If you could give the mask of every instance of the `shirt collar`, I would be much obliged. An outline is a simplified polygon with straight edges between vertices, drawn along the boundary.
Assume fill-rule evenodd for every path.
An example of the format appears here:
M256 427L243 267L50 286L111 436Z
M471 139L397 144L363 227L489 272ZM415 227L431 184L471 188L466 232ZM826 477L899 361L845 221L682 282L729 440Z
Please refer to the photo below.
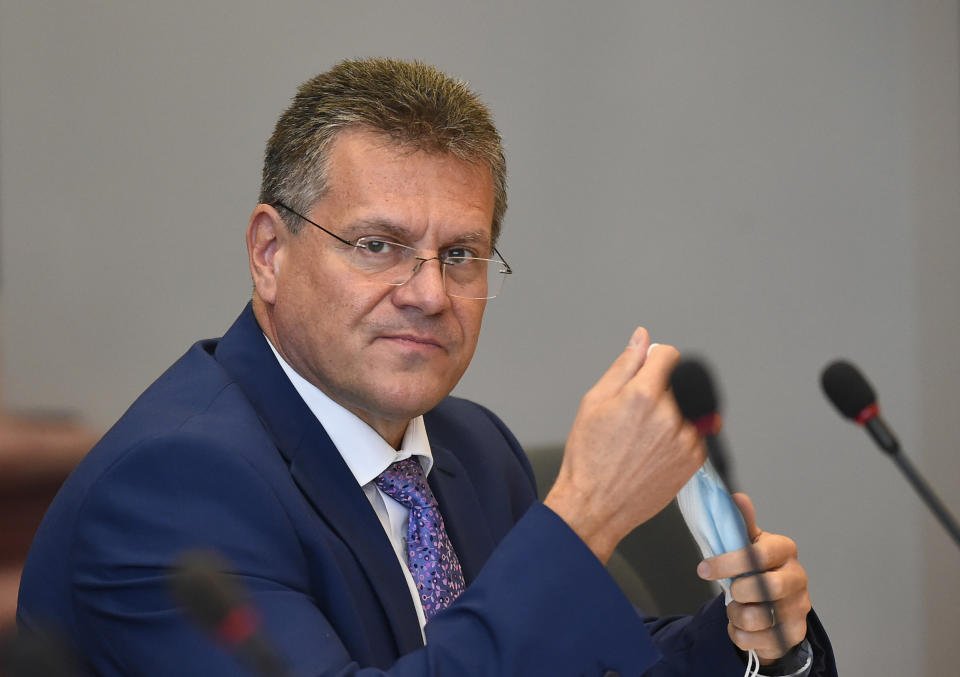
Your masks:
M359 484L363 486L371 482L393 463L413 456L417 456L426 475L434 465L422 415L408 422L399 450L395 450L369 425L301 376L282 358L267 336L269 346L291 383L308 407L324 428Z

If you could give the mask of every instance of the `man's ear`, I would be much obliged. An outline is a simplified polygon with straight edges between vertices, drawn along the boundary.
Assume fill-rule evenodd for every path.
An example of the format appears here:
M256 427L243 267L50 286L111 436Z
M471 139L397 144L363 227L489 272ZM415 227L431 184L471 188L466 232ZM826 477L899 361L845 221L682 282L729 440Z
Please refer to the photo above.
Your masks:
M266 204L258 204L251 215L246 236L250 269L254 284L255 294L268 304L272 305L276 298L279 272L284 256L284 246L291 235L275 208Z

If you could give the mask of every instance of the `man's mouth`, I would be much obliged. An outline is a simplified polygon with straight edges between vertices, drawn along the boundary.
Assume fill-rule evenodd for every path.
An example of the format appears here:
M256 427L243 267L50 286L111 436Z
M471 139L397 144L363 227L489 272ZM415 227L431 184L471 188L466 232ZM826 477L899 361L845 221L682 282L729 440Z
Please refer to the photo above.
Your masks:
M409 348L426 350L435 349L446 349L440 340L433 336L409 333L398 333L383 335L378 338L390 341L396 344L409 347Z

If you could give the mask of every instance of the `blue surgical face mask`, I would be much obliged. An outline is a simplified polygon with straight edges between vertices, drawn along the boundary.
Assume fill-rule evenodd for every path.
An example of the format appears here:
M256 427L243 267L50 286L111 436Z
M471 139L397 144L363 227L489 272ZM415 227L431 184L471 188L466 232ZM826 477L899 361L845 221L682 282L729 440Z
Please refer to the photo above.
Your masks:
M682 514L704 558L707 558L748 547L749 543L745 522L739 510L727 489L708 459L704 464L681 489L677 496L677 501ZM725 593L726 603L731 602L730 579L724 579L719 582Z
M677 501L686 523L705 558L745 548L750 544L744 519L726 487L708 459L680 491L677 496ZM755 651L751 649L744 677L755 677L759 675L760 663ZM724 590L726 604L733 600L730 589L731 579L724 579L718 582ZM812 659L807 657L808 665ZM807 664L801 671L807 669Z

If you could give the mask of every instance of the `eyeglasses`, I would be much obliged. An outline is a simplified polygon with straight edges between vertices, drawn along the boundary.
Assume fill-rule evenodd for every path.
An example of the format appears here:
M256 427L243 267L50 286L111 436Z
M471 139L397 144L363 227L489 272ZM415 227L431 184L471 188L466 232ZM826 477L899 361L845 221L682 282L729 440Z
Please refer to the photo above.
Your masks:
M393 286L401 286L410 280L426 262L437 260L440 265L444 289L449 296L466 299L484 300L493 299L501 293L504 279L514 271L494 246L493 252L499 259L491 259L474 256L469 247L462 245L453 246L433 257L421 257L418 249L377 236L366 236L350 241L339 236L280 202L273 202L272 206L284 209L352 248L350 252L350 265L368 278Z

